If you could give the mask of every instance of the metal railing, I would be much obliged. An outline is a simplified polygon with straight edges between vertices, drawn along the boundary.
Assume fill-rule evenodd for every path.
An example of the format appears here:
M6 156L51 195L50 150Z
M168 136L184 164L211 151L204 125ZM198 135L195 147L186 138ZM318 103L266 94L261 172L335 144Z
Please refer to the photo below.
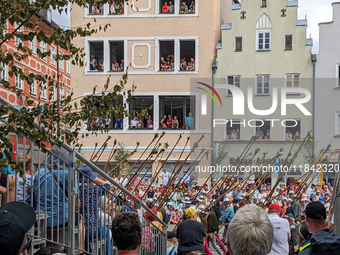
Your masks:
M166 254L166 224L160 219L142 202L116 181L66 143L62 143L62 148L57 149L57 153L43 154L34 142L24 137L14 136L15 152L13 156L17 162L20 154L25 160L28 154L32 159L28 164L24 159L22 167L25 172L24 179L15 173L11 175L1 175L1 178L6 178L6 184L7 194L2 196L2 203L15 200L29 203L36 211L37 218L35 226L31 229L29 234L33 239L33 249L28 253L33 254L36 249L49 245L54 245L70 254L76 254L82 251L91 254L117 254L116 248L111 236L111 222L116 215L124 211L134 211L138 214L143 227L143 234L141 250L140 254ZM98 178L107 180L107 184L100 185L84 173L81 168L75 166L76 158L98 174ZM6 100L0 96L0 104L9 104L12 110L18 109ZM156 220L152 222L144 216L146 211ZM117 197L121 190L124 197ZM40 129L39 123L34 122L35 126ZM61 150L64 154L60 155Z

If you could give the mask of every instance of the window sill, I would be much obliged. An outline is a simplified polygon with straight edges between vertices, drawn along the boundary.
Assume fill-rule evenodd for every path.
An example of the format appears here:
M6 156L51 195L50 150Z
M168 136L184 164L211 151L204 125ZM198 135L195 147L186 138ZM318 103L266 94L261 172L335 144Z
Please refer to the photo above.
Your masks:
M286 93L287 96L299 96L302 94L298 93Z
M340 134L338 134L336 135L332 136L335 138L340 138Z
M266 50L256 50L256 52L270 52L272 50L270 49Z
M290 48L292 49L284 49L284 51L292 51L294 49Z
M333 89L335 90L340 90L340 86L338 86Z
M242 50L236 50L233 52L242 52Z
M265 96L270 96L270 94L257 94L254 96L260 96L258 97Z
M268 6L265 5L263 6L260 7L262 8L266 8Z

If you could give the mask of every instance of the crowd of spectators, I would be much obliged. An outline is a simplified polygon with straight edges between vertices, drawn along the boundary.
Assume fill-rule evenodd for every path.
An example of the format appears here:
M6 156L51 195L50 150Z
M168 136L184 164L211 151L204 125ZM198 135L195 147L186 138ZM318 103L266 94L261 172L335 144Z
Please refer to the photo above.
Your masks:
M120 14L124 14L124 1L113 1L109 6L109 14L111 15ZM90 15L103 15L104 13L104 8L103 4L93 4L91 7Z
M160 70L163 71L174 71L174 55L169 55L166 57L161 57L160 60ZM184 56L182 59L181 57L180 67L180 71L195 71L195 62L194 58L190 58L190 62L189 60L188 62Z
M113 59L110 69L111 72L119 72L124 71L124 59L121 59L120 63L115 59ZM92 59L91 63L90 64L90 71L96 71L103 72L104 70L104 64L103 60L100 60L98 63L96 59Z

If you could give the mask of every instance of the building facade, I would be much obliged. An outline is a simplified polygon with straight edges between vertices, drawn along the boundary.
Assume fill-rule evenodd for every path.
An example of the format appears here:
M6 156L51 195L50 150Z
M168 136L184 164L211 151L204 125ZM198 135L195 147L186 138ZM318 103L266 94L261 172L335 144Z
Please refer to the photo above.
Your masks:
M277 1L253 0L245 0L231 5L232 23L226 24L222 27L222 40L217 46L217 60L219 66L216 75L215 87L222 99L223 107L215 107L214 118L222 120L215 125L214 132L215 149L226 150L230 152L219 165L232 166L246 147L251 137L258 134L258 138L249 151L252 155L247 156L243 165L256 166L264 162L263 157L271 159L279 152L283 153L281 160L286 158L296 136L295 144L291 152L294 153L313 126L312 116L313 112L313 65L311 59L311 53L312 39L306 39L307 20L297 20L298 1L281 0ZM312 150L311 146L307 144L294 162L294 169L287 173L286 178L300 176L307 158L311 156ZM293 104L282 104L295 101L301 100L304 109L300 108ZM260 150L257 155L250 161L258 146ZM272 174L272 181L276 180L278 174ZM230 89L226 89L226 84L231 85ZM243 95L245 99L239 103ZM274 164L273 160L269 163Z
M332 4L333 8L333 19L331 22L319 23L319 49L318 60L316 64L315 106L315 132L316 146L315 150L317 154L322 149L326 147L328 143L332 143L331 150L338 152L340 151L340 103L337 99L340 93L340 51L338 45L338 41L340 37L339 29L340 25L339 13L340 15L340 3L338 2ZM338 155L335 155L330 158L330 163L337 163L338 159ZM324 174L324 178L334 178L334 173L329 172ZM329 151L328 154L332 151Z
M93 5L83 10L74 6L71 13L71 26L75 27L91 22L96 18L98 24L112 24L106 31L99 31L96 35L82 39L77 39L74 43L85 48L86 57L84 68L72 68L72 76L76 81L73 85L75 96L88 96L92 91L94 86L98 85L98 91L102 90L108 76L112 76L110 86L118 81L124 72L128 71L128 83L126 87L130 87L134 83L137 87L128 106L128 111L138 114L144 109L149 108L148 112L149 119L136 124L129 118L125 118L121 127L117 118L113 113L109 116L108 126L109 134L124 144L124 148L129 151L133 151L136 145L136 141L140 141L140 147L131 160L131 165L137 160L155 134L165 131L166 135L162 142L169 142L170 151L182 131L187 136L200 137L202 133L206 134L203 141L210 145L210 126L207 122L208 117L202 117L198 115L199 97L189 89L191 79L211 78L212 72L211 63L216 53L216 45L219 39L221 23L228 22L230 10L227 6L230 1L222 0L204 1L200 0L182 1L147 0L149 1L132 1L132 5L122 4ZM184 154L179 157L187 139L182 139L167 162L166 167L171 173L177 160L182 161L190 150L190 146L186 147ZM100 144L105 141L107 134L100 135L87 138L84 142L83 153L89 156L92 152L96 141ZM175 115L178 121L174 127L162 124L162 117L170 115L173 120ZM109 144L98 163L104 165L111 149ZM192 128L187 129L186 118L190 113L194 120ZM82 132L86 134L89 123L84 123ZM154 164L153 171L160 165ZM183 169L189 166L191 158ZM147 176L151 175L150 171Z

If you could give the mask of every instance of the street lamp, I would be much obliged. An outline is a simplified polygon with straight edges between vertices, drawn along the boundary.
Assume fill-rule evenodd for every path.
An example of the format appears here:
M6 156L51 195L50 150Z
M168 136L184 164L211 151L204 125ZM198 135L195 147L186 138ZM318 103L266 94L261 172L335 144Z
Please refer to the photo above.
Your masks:
M211 154L211 166L214 166L214 123L214 103L212 99L212 105L211 122L211 149L212 147ZM215 85L215 74L217 70L218 66L218 61L214 60L212 62L212 86L214 89Z

